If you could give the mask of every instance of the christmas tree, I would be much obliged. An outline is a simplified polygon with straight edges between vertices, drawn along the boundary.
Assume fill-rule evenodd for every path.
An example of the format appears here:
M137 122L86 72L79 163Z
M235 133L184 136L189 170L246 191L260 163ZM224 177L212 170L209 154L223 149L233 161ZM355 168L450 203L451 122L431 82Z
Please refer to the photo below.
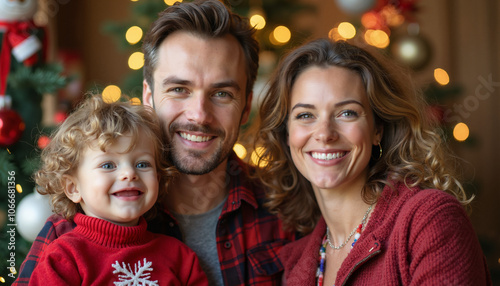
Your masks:
M34 217L28 213L38 207L32 208L20 215L21 200L31 195L34 189L32 175L38 166L39 158L39 152L47 142L48 138L45 134L50 133L50 127L41 126L42 118L42 99L45 94L53 93L67 84L67 79L61 75L63 68L59 65L46 63L47 44L45 29L36 25L31 19L37 9L36 0L31 0L24 3L17 2L10 4L0 3L0 71L0 184L1 188L0 197L0 225L2 229L0 236L0 252L1 256L0 269L0 282L12 282L17 275L17 270L24 259L31 244L31 238L24 235L22 230L31 228L30 221L18 221L23 215Z

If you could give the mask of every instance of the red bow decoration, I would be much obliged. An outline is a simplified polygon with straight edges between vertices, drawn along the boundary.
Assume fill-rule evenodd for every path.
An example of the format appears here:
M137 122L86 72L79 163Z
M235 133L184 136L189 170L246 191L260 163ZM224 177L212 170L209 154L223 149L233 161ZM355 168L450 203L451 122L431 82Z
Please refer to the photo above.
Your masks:
M6 89L7 78L10 71L11 53L19 62L23 62L27 66L31 66L38 61L38 57L36 53L38 50L42 49L46 52L46 42L45 38L42 45L37 37L31 34L30 30L39 28L31 21L23 21L21 22L0 22L0 29L5 30L0 55L0 96L5 95Z

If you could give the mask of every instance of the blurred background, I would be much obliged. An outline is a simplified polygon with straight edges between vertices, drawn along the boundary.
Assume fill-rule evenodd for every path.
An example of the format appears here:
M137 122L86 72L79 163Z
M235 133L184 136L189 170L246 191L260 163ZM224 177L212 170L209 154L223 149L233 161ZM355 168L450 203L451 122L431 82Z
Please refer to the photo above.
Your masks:
M477 196L472 204L471 218L486 257L494 283L500 285L500 193L496 179L500 174L500 34L500 2L492 0L228 0L226 4L242 16L249 17L258 30L257 35L261 48L259 76L255 88L254 105L265 87L269 74L286 51L311 38L326 37L345 40L383 53L406 67L430 104L428 115L441 125L450 148L460 157L468 194ZM2 42L0 57L0 197L0 255L0 283L12 281L31 244L50 212L46 199L33 193L34 185L30 177L37 166L39 153L48 142L48 134L63 121L87 91L98 91L111 101L123 96L140 103L142 88L142 55L140 51L142 37L158 12L175 2L167 0L106 0L0 0L0 34ZM252 152L242 143L234 148L243 159L251 161Z

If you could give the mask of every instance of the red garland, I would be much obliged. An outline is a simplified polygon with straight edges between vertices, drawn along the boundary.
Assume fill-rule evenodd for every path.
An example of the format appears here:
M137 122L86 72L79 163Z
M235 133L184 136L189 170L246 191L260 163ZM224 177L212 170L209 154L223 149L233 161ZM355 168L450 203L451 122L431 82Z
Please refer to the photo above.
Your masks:
M0 30L5 30L0 55L0 96L5 96L7 79L10 69L11 54L13 49L27 39L33 34L29 33L34 29L40 29L40 27L36 26L33 21L4 22L0 21ZM22 62L27 66L31 66L39 60L36 52ZM42 41L43 61L46 59L47 45L46 35Z

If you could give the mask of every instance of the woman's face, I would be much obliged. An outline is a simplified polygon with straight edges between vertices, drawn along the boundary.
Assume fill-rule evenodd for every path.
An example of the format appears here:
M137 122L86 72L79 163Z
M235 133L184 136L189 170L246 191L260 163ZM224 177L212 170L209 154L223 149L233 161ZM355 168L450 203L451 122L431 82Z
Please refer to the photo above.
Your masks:
M288 122L288 143L293 161L295 165L305 178L309 179L314 189L330 189L341 188L345 190L352 188L359 189L365 182L372 149L372 145L377 145L381 139L382 131L376 129L372 112L361 77L356 73L345 68L331 66L326 68L314 66L303 71L298 77L291 91L291 103Z

